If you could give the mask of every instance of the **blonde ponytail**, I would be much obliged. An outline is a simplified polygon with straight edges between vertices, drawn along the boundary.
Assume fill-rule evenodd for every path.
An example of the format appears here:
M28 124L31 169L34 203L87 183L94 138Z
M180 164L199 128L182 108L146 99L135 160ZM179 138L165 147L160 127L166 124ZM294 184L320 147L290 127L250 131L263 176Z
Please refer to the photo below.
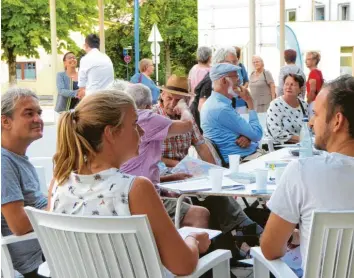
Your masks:
M108 125L119 127L122 123L126 108L133 106L136 109L134 101L131 97L122 91L112 90L105 90L86 97L82 100L74 110L63 112L59 121L57 135L57 144L56 153L53 158L54 162L54 178L60 186L69 178L71 172L75 171L79 174L96 155L100 148L104 128Z

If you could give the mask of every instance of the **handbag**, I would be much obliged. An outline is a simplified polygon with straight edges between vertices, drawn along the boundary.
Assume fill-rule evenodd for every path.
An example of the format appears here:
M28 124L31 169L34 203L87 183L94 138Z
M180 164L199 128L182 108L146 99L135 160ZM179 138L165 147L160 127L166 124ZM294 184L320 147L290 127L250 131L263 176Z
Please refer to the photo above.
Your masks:
M72 98L70 97L69 96L67 102L66 107L66 111L69 111L70 109ZM69 89L72 90L73 90L73 82L72 78L70 78L70 82Z

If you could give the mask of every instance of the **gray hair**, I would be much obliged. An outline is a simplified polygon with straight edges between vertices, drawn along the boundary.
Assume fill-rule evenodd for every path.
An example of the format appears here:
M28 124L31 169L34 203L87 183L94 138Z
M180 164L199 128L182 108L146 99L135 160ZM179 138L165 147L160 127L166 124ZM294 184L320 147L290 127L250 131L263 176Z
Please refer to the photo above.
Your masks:
M231 54L237 57L235 48L230 46L231 47L222 47L216 50L216 51L213 56L212 61L212 65L225 62L226 58L229 54Z
M207 64L209 60L212 55L212 49L210 47L206 46L202 46L197 49L197 61L204 64Z
M136 84L133 84L127 87L125 91L128 94L134 99L135 103L138 108L143 109L147 107L145 106L151 106L152 104L152 97L151 90L146 86L140 83Z
M117 79L113 81L108 87L108 89L123 91L125 91L127 87L131 85L129 82L121 79Z
M13 88L8 89L6 93L1 97L1 115L6 115L4 116L11 117L13 114L14 110L17 103L20 99L25 98L32 97L38 100L39 100L38 96L31 90L26 88L15 87L11 87Z

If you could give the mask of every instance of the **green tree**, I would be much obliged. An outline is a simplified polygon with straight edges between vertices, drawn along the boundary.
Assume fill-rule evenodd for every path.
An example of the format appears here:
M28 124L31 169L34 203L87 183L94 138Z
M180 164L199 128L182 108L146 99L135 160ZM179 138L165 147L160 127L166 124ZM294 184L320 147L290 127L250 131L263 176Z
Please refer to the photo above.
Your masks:
M195 55L198 43L197 14L197 0L148 0L141 5L140 10L140 58L152 56L150 49L151 43L147 41L153 24L156 23L164 41L160 43L161 47L159 70L159 80L161 84L173 73L180 75L186 75L195 62ZM125 64L123 60L123 48L129 45L134 46L134 24L133 19L128 22L117 23L106 31L106 48L107 54L111 57L115 67L116 75L122 78L126 76ZM107 17L111 20L123 17L122 10L127 14L133 14L133 6L130 4L122 6L121 0L119 4L113 3L108 12L106 8ZM133 65L130 65L130 72L134 71ZM119 10L119 15L115 12Z
M9 71L9 79L10 83L16 83L16 56L37 57L38 59L39 55L37 48L41 46L49 53L51 49L50 30L50 13L48 0L31 0L27 1L17 0L3 0L1 7L1 45L3 50L2 59L8 63ZM79 31L84 34L91 32L94 21L93 19L98 17L97 0L56 0L57 26L57 44L59 51L64 48L74 51L79 51L78 47L75 43L69 36L69 31Z

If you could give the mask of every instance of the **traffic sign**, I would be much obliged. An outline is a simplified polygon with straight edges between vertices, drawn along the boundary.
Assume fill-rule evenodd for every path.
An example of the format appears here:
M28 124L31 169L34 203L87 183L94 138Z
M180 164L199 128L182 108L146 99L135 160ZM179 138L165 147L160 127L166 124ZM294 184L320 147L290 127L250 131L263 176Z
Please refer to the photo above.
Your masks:
M154 24L151 30L148 40L148 42L154 42L154 41L158 42L162 42L163 40L161 35L158 29L156 24Z
M155 42L157 43L152 43L150 48L153 55L159 55L160 53L161 48L160 47L159 43ZM156 52L155 50L156 48Z
M131 56L127 55L123 57L125 58L124 59L125 63L127 63L127 64L131 62Z
M155 55L153 55L152 58L153 63L155 64L155 61L157 65L158 64L160 63L160 56L155 57Z
M127 49L123 49L123 56L127 56L128 54L128 50Z

